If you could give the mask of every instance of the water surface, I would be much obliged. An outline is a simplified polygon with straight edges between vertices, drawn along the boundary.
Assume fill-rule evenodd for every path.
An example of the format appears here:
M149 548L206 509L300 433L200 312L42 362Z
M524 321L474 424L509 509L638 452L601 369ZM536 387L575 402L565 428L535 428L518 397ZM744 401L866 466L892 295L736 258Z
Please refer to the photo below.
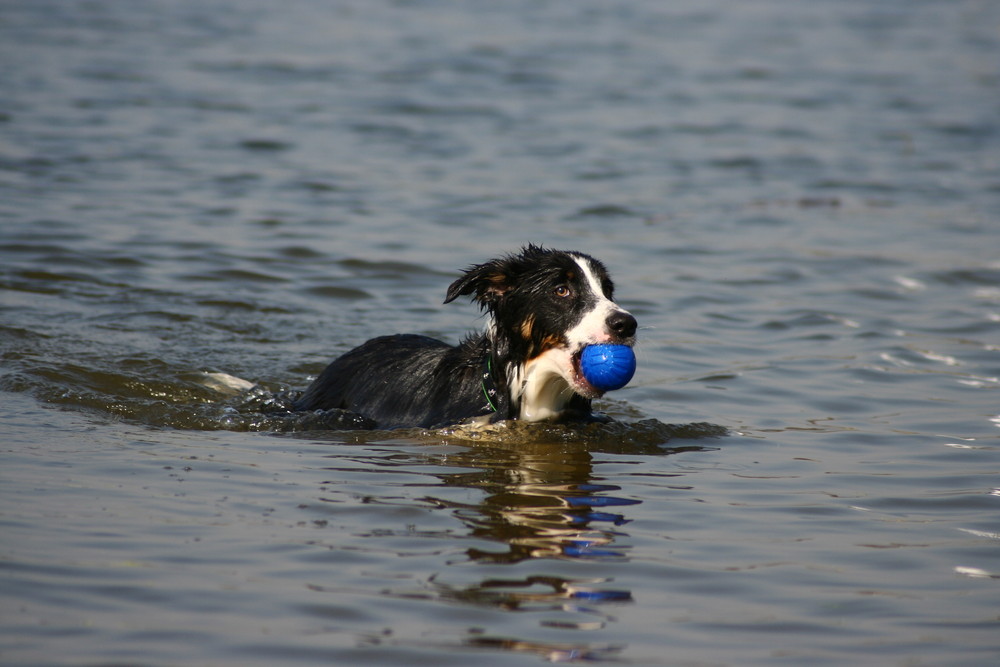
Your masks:
M982 2L505 2L212 2L68 3L22 0L0 7L0 567L0 661L12 664L527 664L571 660L658 665L890 664L993 665L1000 654L1000 477L1000 75L1000 9ZM640 319L637 376L597 406L617 421L609 426L508 425L487 434L458 430L350 431L345 424L282 414L283 397L305 386L331 358L374 335L411 331L455 341L483 324L473 305L440 302L459 270L531 242L592 253L611 268L620 302ZM227 376L254 389L226 389Z

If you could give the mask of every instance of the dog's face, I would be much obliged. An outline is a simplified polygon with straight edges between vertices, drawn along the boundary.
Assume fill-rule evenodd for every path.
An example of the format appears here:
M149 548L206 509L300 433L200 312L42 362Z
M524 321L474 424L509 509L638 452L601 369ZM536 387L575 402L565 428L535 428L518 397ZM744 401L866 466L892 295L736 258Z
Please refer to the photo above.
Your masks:
M589 255L528 246L520 253L472 267L449 288L445 304L462 295L472 295L493 316L488 331L497 354L508 365L512 397L521 403L521 418L530 420L550 418L562 410L574 393L589 399L602 395L581 374L579 360L584 346L596 343L634 344L637 324L634 317L614 302L612 282L603 264Z

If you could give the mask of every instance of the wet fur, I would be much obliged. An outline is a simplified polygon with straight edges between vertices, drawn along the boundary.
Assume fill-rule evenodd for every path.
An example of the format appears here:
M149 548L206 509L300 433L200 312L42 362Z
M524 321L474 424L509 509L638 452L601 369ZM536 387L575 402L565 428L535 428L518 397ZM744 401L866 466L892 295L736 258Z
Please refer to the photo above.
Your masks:
M471 267L449 287L444 303L470 295L489 315L486 331L469 337L456 346L425 336L406 334L374 338L333 361L294 403L297 410L348 410L371 419L381 428L442 426L477 418L487 421L518 418L532 420L590 416L592 399L601 394L579 376L577 360L584 345L597 342L634 343L636 320L613 302L613 285L602 263L582 253L553 250L529 245L520 252ZM496 389L488 402L486 389Z

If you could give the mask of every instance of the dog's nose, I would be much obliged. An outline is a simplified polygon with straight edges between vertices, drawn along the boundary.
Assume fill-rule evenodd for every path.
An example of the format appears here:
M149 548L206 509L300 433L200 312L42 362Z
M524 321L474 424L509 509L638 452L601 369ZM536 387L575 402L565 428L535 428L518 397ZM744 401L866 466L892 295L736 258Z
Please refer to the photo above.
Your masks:
M637 321L630 313L623 311L616 311L609 316L606 320L606 324L609 330L615 335L621 338L630 338L635 334L637 327Z

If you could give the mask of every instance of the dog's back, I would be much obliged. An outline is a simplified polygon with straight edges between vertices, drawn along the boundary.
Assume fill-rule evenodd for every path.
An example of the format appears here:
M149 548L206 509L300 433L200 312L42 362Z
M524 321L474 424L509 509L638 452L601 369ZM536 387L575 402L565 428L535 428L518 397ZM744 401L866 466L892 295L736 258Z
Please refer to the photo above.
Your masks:
M430 337L408 334L376 337L330 363L294 404L296 410L318 410L341 409L362 414L376 422L379 428L389 429L404 426L427 427L457 422L488 410L481 387L480 358L476 357L475 342L469 341L456 347Z

